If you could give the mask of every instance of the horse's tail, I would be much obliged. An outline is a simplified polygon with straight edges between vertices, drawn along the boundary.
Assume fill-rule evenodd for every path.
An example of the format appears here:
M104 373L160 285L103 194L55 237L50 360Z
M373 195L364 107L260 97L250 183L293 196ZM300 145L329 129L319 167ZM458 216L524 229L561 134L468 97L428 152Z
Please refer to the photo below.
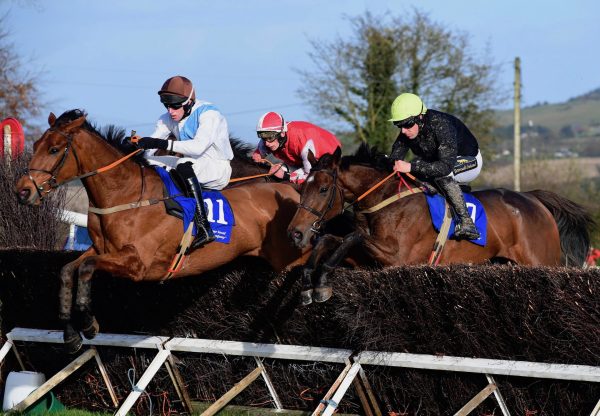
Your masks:
M539 200L552 214L557 224L560 238L563 265L582 266L584 263L588 254L590 246L590 230L595 226L595 222L591 216L584 207L570 200L550 191L538 190L528 192Z

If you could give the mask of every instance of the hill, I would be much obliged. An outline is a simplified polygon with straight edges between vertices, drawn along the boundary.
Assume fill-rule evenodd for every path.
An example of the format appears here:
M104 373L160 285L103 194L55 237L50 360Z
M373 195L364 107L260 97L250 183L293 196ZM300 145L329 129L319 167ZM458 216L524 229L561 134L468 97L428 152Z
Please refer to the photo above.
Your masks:
M534 133L545 135L550 135L556 138L585 137L593 137L600 136L600 87L585 94L570 99L562 103L541 103L521 108L522 133L530 135ZM498 135L504 137L508 131L512 138L513 110L497 111L497 120L499 127L497 131Z

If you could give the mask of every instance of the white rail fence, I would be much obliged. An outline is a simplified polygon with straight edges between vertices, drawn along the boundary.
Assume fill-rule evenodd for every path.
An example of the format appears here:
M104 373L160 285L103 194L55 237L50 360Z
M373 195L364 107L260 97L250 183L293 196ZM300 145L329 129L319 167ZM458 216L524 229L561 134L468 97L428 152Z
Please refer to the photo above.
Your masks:
M258 366L201 414L207 416L215 414L261 375L266 384L277 410L282 410L281 402L262 362L263 358L316 362L338 363L346 365L312 415L332 415L352 383L355 388L366 415L382 415L368 380L363 366L386 366L454 372L478 373L486 375L487 384L482 390L454 414L461 416L467 415L492 394L499 404L503 415L511 415L494 379L493 375L539 378L600 383L600 367L580 365L572 365L415 354L366 351L354 355L351 350L290 345L268 344L188 338L109 334L98 334L96 338L83 342L91 347L14 407L11 411L22 411L45 395L54 387L92 358L95 358L116 410L115 415L126 415L162 366L166 366L176 391L187 411L192 412L191 401L173 358L173 354L179 352L253 357ZM95 346L107 346L151 349L156 350L156 355L123 403L119 406L112 386ZM15 342L63 343L62 331L21 328L14 328L7 336L7 340L0 350L0 364L12 348L20 365L24 369ZM600 416L600 399L592 411L591 416Z

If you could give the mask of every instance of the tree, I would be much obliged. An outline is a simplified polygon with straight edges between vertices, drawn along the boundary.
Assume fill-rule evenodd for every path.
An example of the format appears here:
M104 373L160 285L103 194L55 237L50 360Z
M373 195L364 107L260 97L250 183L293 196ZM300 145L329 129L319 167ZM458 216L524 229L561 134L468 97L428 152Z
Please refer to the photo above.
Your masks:
M429 107L452 113L462 119L482 142L488 141L493 125L492 106L502 98L495 83L495 76L498 68L487 55L479 61L471 51L467 35L448 29L441 24L432 21L427 14L416 9L407 17L375 17L369 13L350 19L355 35L353 39L346 40L339 38L330 43L314 40L310 42L314 50L309 54L316 67L315 71L299 71L305 84L298 92L318 113L337 124L342 129L351 129L354 141L364 141L377 146L382 150L389 149L398 132L389 121L391 101L401 92L412 92L420 95Z
M15 117L25 126L32 126L28 121L40 114L42 107L40 96L40 92L37 83L38 74L28 72L21 69L26 67L19 56L15 51L15 47L9 41L9 33L6 28L7 15L3 15L0 19L0 81L3 85L0 89L0 115L1 119L8 117Z

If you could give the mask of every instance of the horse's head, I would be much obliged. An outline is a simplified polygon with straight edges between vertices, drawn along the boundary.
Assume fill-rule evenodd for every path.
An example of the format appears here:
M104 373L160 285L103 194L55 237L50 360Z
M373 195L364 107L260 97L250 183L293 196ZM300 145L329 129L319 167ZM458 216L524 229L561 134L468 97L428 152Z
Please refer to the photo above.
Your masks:
M309 160L312 167L311 172L303 186L300 203L297 210L288 227L288 234L297 248L305 248L311 241L312 237L318 233L323 223L342 212L344 203L343 194L339 186L338 177L341 149L339 148L332 154L324 154L317 163L312 151L309 151Z
M79 110L73 110L63 114L58 118L51 112L48 118L49 127L43 135L34 144L34 152L29 165L29 173L23 176L17 181L16 188L17 197L20 203L30 205L38 205L45 196L60 184L63 180L76 176L78 169L77 155L72 145L73 140L86 121L86 114Z

